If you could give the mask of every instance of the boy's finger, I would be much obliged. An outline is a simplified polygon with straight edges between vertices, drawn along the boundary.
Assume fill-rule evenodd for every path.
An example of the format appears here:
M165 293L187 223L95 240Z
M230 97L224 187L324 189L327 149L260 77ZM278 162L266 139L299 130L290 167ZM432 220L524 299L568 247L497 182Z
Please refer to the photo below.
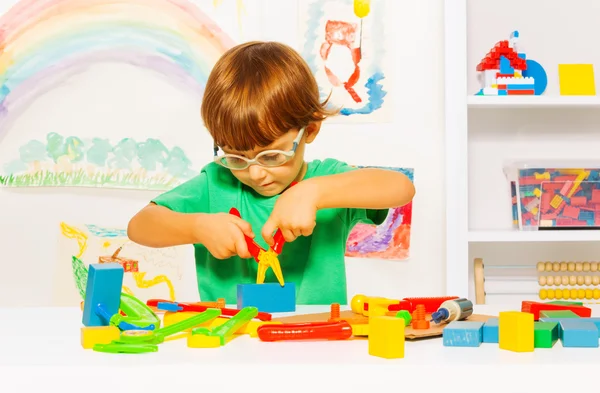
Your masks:
M247 245L247 244L243 236L240 232L240 236L237 237L235 241L235 251L238 256L245 259L246 258L251 258L252 256L249 251Z
M273 220L269 219L264 225L262 231L262 236L269 246L273 246L274 242L273 236L276 229L277 229L277 225Z
M254 238L255 236L253 232L251 224L246 221L242 220L244 219L240 219L236 221L236 225L240 228L245 235L251 238Z

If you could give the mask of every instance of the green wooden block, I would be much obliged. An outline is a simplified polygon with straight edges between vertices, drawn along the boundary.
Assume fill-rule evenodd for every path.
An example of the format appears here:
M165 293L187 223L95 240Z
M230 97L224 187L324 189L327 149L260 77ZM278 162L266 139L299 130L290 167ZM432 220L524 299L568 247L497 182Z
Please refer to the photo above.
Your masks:
M583 302L567 301L553 301L549 302L544 303L546 304L558 305L567 306L583 306Z
M534 348L552 348L559 338L559 326L558 322L540 322L536 321L534 324Z
M544 311L540 311L540 318L580 318L579 316L570 310L542 310Z

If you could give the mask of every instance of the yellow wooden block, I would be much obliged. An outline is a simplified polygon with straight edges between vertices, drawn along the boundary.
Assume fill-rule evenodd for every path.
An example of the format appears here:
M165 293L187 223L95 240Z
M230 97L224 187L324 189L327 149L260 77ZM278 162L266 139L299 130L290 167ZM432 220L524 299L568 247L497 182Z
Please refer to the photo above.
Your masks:
M390 316L377 316L369 318L369 328L368 349L369 355L389 359L404 358L405 334L405 323L404 319Z
M530 352L534 351L534 314L517 311L506 311L499 313L499 348L516 352Z
M120 337L120 330L115 326L99 326L95 327L81 327L81 344L84 349L92 349L95 344L108 344L115 340L118 340Z
M593 64L559 64L558 69L559 75L560 95L564 95L571 96L575 95L580 96L585 96L596 95L594 72L594 68Z

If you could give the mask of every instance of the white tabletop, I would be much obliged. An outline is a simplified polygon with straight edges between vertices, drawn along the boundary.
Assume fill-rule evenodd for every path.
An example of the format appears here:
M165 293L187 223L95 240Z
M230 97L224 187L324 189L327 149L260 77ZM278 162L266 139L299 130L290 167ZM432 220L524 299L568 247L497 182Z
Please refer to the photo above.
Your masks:
M248 336L239 337L220 348L202 349L188 348L184 339L160 343L158 352L141 354L107 354L82 349L80 342L81 312L78 308L0 308L0 379L3 392L27 392L56 385L65 391L87 392L114 390L118 391L169 392L179 384L200 387L218 386L221 391L251 392L290 391L353 391L359 388L370 389L386 380L393 386L421 379L424 384L441 383L440 388L466 383L462 390L480 390L483 383L489 393L511 377L522 380L518 385L525 390L526 383L539 388L540 380L536 377L542 370L553 390L562 385L557 375L581 374L584 368L600 365L600 349L562 348L560 341L551 349L537 349L531 353L515 353L499 349L497 344L484 343L478 348L444 347L440 338L406 341L404 359L387 360L369 356L367 340L266 343ZM475 314L497 315L499 311L519 309L519 305L504 306L475 306ZM297 313L325 312L329 307L298 307ZM567 376L563 382L572 389L581 379ZM591 306L594 316L600 315L600 306ZM12 383L17 384L19 390L5 390Z

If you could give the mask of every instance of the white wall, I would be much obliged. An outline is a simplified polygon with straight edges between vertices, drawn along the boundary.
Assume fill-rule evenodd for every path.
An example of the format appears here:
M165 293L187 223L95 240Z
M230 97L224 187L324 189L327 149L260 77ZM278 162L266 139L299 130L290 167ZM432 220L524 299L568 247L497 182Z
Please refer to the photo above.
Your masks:
M502 170L505 160L567 159L597 159L600 146L598 131L600 112L596 109L471 109L469 113L469 229L507 229L512 227L509 186ZM546 69L549 84L544 95L559 95L558 63L592 63L596 65L596 83L598 87L598 65L600 61L600 52L594 44L592 37L600 36L600 26L596 21L600 10L600 2L593 0L574 0L567 2L560 0L504 0L501 7L493 7L486 1L468 0L468 93L475 94L480 87L475 67L496 42L509 38L510 33L515 30L520 31L519 47L528 57L537 61ZM501 265L534 265L539 261L585 261L598 260L600 245L580 242L565 243L507 243L493 244L477 243L471 244L469 258L482 257L486 266ZM488 300L493 303L506 302L507 296L492 294L510 290L536 292L541 288L533 280L525 285L513 283L494 284L487 280ZM487 269L486 277L513 275L536 280L536 270ZM517 300L527 297L520 293Z
M444 294L445 271L443 159L443 5L441 0L391 2L397 21L393 42L396 61L393 93L395 120L391 124L327 125L307 152L307 159L333 157L357 164L414 167L417 192L413 210L413 230L410 260L403 262L366 259L348 259L348 292L350 297L357 293L385 296L430 296ZM48 305L50 300L52 268L55 262L58 224L61 220L80 223L117 224L126 225L128 219L157 193L142 191L120 191L105 189L0 189L0 248L3 252L1 261L3 270L0 276L0 306L23 306ZM295 1L269 2L266 18L271 21L264 38L282 41L297 46ZM208 161L211 152L202 150L199 155ZM123 85L120 94L134 94ZM131 99L144 100L144 96L139 94ZM200 145L208 146L209 142L204 134L205 144ZM192 115L191 109L182 116ZM41 125L45 119L38 119Z

